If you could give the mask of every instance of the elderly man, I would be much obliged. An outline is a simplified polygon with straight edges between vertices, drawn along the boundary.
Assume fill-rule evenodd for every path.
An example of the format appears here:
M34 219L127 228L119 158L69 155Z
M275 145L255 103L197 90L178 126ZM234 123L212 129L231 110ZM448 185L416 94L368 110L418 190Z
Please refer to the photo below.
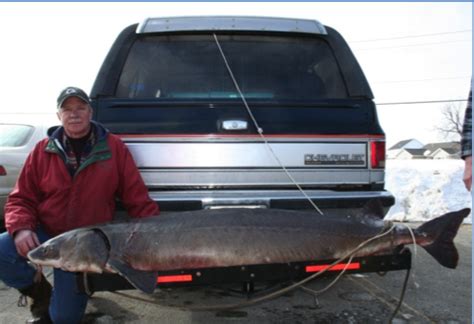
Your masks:
M131 217L144 217L158 214L159 210L157 205L150 197L129 150L118 137L110 133L101 125L91 120L92 110L88 95L82 90L75 87L68 87L61 92L57 100L57 114L62 125L50 137L40 141L29 155L5 207L5 223L7 232L0 235L0 280L32 299L31 310L33 317L28 323L79 323L84 314L88 297L76 291L74 274L57 269L54 270L54 287L53 291L47 280L29 265L25 257L29 251L48 239L69 230L84 226L111 221L114 215L116 198L121 200Z

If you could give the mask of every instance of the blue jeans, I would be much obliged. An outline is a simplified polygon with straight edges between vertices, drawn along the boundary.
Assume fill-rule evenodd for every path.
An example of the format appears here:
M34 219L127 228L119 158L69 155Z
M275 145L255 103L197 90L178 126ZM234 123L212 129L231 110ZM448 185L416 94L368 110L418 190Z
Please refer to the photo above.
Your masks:
M83 317L87 304L88 298L87 294L78 292L76 282L75 273L68 272L58 269L54 269L54 279L53 290L49 308L49 313L51 318L54 323L79 323ZM12 237L6 232L0 234L0 279L8 286L18 289L26 288L33 284L33 279L36 272L27 262L27 260L19 255L16 250ZM40 243L44 242L50 238L45 232L40 229L37 233Z

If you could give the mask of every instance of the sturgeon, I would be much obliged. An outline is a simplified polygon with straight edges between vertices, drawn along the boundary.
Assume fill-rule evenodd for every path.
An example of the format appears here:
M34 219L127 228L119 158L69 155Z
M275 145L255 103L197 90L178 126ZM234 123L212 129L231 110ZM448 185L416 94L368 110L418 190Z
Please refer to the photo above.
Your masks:
M350 252L361 243L391 228L393 223L382 220L383 214L379 205L369 203L362 215L340 217L320 216L316 212L272 209L221 209L178 212L123 222L115 222L68 231L47 241L28 253L29 260L36 264L54 267L73 272L114 272L123 276L136 288L149 294L154 291L159 271L238 266L338 259ZM464 218L471 212L467 209L451 212L425 223L413 230L416 244L421 245L442 265L449 268L456 268L458 261L458 253L453 241ZM357 252L356 257L373 255L392 251L401 245L413 243L413 238L406 226L395 225L389 234L372 241Z

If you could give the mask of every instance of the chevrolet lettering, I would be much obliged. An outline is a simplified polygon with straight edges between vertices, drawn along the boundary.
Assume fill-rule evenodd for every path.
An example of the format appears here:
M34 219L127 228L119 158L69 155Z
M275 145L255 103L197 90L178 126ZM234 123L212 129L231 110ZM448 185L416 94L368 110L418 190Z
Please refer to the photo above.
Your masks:
M305 161L305 165L350 165L365 166L365 156L362 154L306 154L304 159Z

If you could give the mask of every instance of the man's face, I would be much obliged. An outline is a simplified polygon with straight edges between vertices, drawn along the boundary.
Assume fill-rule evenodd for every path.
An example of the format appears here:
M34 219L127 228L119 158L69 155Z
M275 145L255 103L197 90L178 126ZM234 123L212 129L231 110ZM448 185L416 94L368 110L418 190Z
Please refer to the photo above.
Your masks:
M92 117L92 108L84 101L77 97L70 97L64 101L62 105L57 114L59 119L63 126L67 136L74 138L80 138L85 136L89 132L90 126L90 121Z

